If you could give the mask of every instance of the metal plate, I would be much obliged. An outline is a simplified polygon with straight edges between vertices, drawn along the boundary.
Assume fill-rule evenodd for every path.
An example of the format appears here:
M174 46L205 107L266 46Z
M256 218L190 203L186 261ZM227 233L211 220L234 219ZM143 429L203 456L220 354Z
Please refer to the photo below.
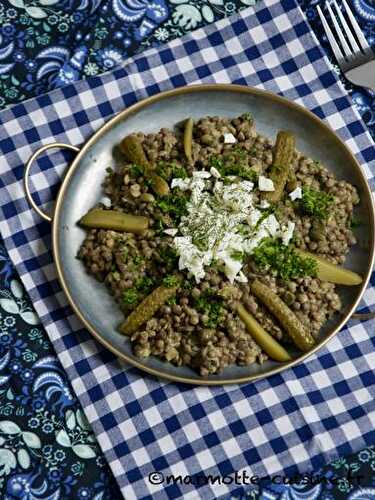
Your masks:
M355 158L333 132L314 115L303 108L278 96L262 91L236 85L201 85L182 88L164 93L140 102L116 116L96 133L81 150L66 175L57 200L53 224L53 237L55 260L62 285L74 310L95 337L118 356L150 373L170 379L189 383L212 384L237 383L262 377L286 369L311 354L300 356L291 362L283 364L268 361L261 366L256 364L249 367L228 367L222 374L203 378L187 367L177 367L152 357L144 360L133 356L129 341L117 332L116 328L123 318L117 306L105 287L87 275L81 262L75 258L86 233L76 225L76 221L103 197L101 185L107 166L113 165L113 149L125 135L139 130L145 133L156 132L162 127L170 127L190 116L197 119L207 115L234 117L248 111L254 116L257 131L273 139L279 129L289 129L297 136L297 148L311 158L321 161L340 179L345 179L357 186L362 201L357 211L363 223L356 234L360 243L353 248L345 265L365 277L361 287L341 287L340 293L344 306L342 312L322 328L320 341L313 353L341 328L355 308L367 284L372 266L374 243L374 217L370 190Z

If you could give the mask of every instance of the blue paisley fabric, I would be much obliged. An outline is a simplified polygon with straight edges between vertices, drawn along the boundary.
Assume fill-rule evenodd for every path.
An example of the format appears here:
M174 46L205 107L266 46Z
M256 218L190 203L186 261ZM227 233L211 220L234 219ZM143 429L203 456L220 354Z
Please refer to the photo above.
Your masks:
M0 499L54 500L75 498L101 500L122 498L63 370L0 241ZM254 0L0 0L0 109L80 79L99 74L117 67L130 56L149 47L158 45L252 5ZM265 484L261 487L246 489L243 498L285 500L341 499L362 500L375 499L375 448L370 447L351 457L339 459L318 472L323 478L337 477L336 483L280 485ZM344 82L369 129L375 138L375 94ZM370 43L375 43L375 0L354 0L352 5L363 30ZM316 14L316 5L323 0L300 0L300 4L320 41L330 55L328 44ZM348 473L363 477L360 486L349 483Z
M0 245L0 450L0 497L6 500L23 499L27 500L92 499L98 500L122 498L115 482L99 449L94 436L48 339L14 271L4 247Z

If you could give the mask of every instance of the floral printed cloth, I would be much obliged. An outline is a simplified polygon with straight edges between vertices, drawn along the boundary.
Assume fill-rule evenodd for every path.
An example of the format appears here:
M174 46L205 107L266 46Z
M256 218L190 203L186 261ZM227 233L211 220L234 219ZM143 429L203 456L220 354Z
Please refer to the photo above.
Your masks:
M74 498L99 500L120 498L120 494L64 373L21 285L14 272L5 250L0 243L0 497L6 499L53 500ZM0 5L0 108L40 94L67 83L112 69L131 55L147 47L157 45L251 5L255 0L1 0ZM375 499L375 449L369 448L348 459L339 459L320 472L325 476L340 476L336 484L313 485L269 485L247 491L246 498L300 499L331 498ZM375 96L371 92L347 85L352 97L375 138ZM375 41L375 0L354 0L356 15L370 43ZM301 0L301 5L321 42L329 50L316 13L316 5L323 0ZM347 479L348 471L365 476L360 488L353 486Z
M67 499L77 497L81 499L117 499L122 498L83 413L49 341L41 326L29 300L16 276L3 246L0 246L0 454L0 497L5 499L50 500Z

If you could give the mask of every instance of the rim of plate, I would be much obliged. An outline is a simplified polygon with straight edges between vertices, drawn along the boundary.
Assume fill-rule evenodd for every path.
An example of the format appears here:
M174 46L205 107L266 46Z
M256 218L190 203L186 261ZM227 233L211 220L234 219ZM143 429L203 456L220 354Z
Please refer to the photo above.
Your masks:
M360 301L369 281L374 263L375 245L374 235L375 231L375 214L371 191L360 165L352 152L333 130L322 120L306 108L272 92L261 89L234 84L196 84L166 91L160 93L144 99L118 113L93 134L80 150L69 167L58 192L52 223L52 240L54 260L57 270L59 281L72 309L96 340L122 360L143 371L160 378L175 382L206 386L236 384L254 381L279 373L302 362L323 347L328 341L334 337L350 318ZM133 359L110 344L89 322L76 304L69 290L60 260L58 241L59 218L65 195L70 179L78 165L89 149L100 137L109 132L114 125L153 103L177 95L209 91L222 91L235 92L258 96L281 104L305 115L307 119L312 120L329 135L340 147L344 149L351 160L361 179L367 203L371 208L369 216L370 220L370 242L371 246L369 266L356 298L338 325L329 332L314 348L289 362L273 368L263 373L225 379L193 378L171 374L148 366L141 361Z

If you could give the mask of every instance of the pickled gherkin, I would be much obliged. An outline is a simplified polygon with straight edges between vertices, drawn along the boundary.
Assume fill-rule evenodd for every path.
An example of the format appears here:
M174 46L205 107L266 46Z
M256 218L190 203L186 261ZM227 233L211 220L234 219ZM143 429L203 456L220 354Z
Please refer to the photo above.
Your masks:
M90 228L105 229L123 232L135 233L139 234L148 229L149 221L147 217L127 214L114 210L92 209L78 221L79 225Z
M184 134L184 151L187 158L191 163L192 160L192 151L193 129L193 125L194 123L192 118L188 118L185 123Z
M155 315L159 308L165 304L165 302L175 296L178 288L178 285L170 287L161 285L154 290L133 310L124 322L120 325L119 330L122 334L131 335L140 329L140 327Z
M147 158L141 142L135 135L129 135L122 140L120 144L120 149L127 160L143 168L145 177L151 181L151 187L155 193L161 196L164 196L168 194L170 190L167 182L160 176L154 172L154 168Z
M290 361L292 358L282 345L277 342L258 322L245 308L241 303L237 307L237 311L239 316L244 323L251 336L254 340L271 359L281 362Z
M291 339L298 348L303 351L306 352L313 348L315 344L314 338L288 306L267 286L262 283L258 280L254 280L251 284L251 291L269 310L272 313L289 335Z
M317 277L323 281L327 281L331 283L349 286L359 285L363 281L361 276L354 272L334 264L320 257L313 254L296 248L295 251L303 257L312 259L316 262L317 266Z
M141 142L135 135L129 135L122 140L120 144L120 149L123 154L128 161L143 167L146 171L152 168L147 158Z
M286 131L279 131L274 148L272 165L270 169L269 176L273 182L275 190L265 193L266 199L270 202L277 202L282 198L286 184L289 178L291 178L291 164L293 159L295 147L295 139L293 133Z
M154 192L159 195L162 196L168 195L170 190L169 187L168 183L160 176L154 173L150 174L146 176L151 180L151 186Z

